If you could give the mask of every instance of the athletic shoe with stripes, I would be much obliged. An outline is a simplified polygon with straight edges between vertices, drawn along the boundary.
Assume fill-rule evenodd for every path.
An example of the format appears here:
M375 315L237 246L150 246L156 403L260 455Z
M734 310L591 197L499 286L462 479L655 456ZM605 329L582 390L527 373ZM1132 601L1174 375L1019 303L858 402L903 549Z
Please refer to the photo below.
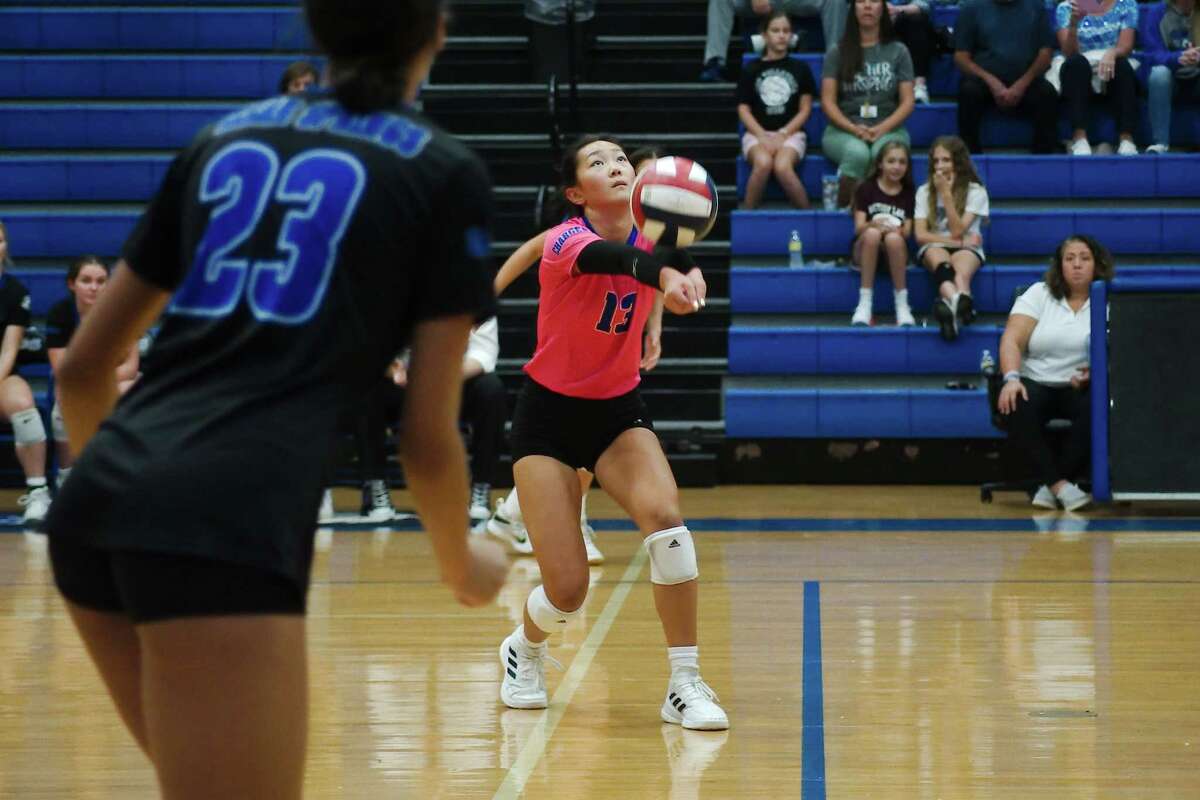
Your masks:
M540 648L534 655L518 644L517 629L501 643L499 654L503 675L500 693L501 700L508 708L523 709L536 709L547 708L548 698L545 679L545 661L549 660L558 666L558 662L546 656L545 648Z
M664 722L681 725L683 728L695 730L724 730L729 728L729 723L726 713L718 704L719 700L713 690L695 673L684 673L672 677L661 710L661 718Z

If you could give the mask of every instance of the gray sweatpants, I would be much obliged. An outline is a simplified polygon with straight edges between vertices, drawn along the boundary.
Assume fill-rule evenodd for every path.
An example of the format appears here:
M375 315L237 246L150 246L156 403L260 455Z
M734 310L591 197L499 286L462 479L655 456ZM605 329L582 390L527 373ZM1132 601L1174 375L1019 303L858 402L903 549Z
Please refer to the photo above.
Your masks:
M750 0L709 0L707 15L707 34L704 60L705 64L714 57L724 61L732 32L735 13L749 18L752 25L757 18L752 12ZM773 8L780 8L795 16L820 16L827 49L840 40L845 27L846 16L849 6L848 0L774 0Z

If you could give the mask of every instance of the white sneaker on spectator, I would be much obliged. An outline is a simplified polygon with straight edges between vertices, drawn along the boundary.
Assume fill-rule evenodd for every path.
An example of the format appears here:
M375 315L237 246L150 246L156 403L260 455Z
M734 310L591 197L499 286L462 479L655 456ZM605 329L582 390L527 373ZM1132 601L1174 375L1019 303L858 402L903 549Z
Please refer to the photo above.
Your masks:
M870 326L872 317L872 308L870 304L860 301L852 315L851 322L851 326Z
M18 498L18 505L24 506L23 523L27 525L41 523L47 514L51 504L51 496L47 486L40 486L29 489L28 493Z
M896 320L896 325L902 327L913 326L917 325L915 319L909 306L906 304L897 306L895 310Z
M1122 139L1119 144L1117 150L1117 155L1128 156L1138 155L1139 151L1136 145L1132 140L1126 139Z
M1058 504L1054 495L1047 485L1040 486L1032 499L1032 504L1037 507L1055 510L1058 510Z
M660 717L664 722L681 725L683 728L695 730L725 730L730 727L727 715L718 703L719 699L714 692L696 672L682 670L672 676L668 686L667 693L660 711Z
M1075 140L1070 146L1070 154L1074 156L1087 156L1092 155L1092 149L1090 144L1085 138Z
M926 83L921 82L914 84L913 95L914 93L914 99L917 104L930 104L930 97Z
M1164 144L1154 144L1147 147L1145 151L1146 154L1165 154L1169 152L1169 146Z
M594 539L594 530L585 519L581 519L581 531L584 542L587 555L587 563L590 565L598 565L604 563L604 556L597 546Z
M511 519L507 516L503 497L496 501L495 510L488 520L485 527L487 532L505 544L511 552L520 555L530 555L533 551L533 546L523 523L519 520Z
M318 523L325 524L333 521L335 516L335 510L331 490L326 489L323 494L322 500L318 514Z
M1063 508L1068 511L1074 511L1079 510L1091 504L1093 500L1092 496L1084 492L1074 483L1068 483L1058 492L1057 497Z

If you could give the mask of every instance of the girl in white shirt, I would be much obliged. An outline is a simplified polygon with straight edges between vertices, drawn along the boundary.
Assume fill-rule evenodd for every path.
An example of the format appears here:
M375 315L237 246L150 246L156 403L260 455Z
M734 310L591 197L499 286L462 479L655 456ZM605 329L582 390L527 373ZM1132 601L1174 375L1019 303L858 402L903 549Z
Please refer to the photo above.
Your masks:
M943 338L948 341L956 340L960 326L971 323L975 315L970 289L971 279L985 261L981 231L983 220L990 216L988 195L972 163L966 144L959 137L945 136L936 139L929 153L929 180L916 191L914 218L915 239L918 246L917 261L932 272L938 295L934 302L933 313L939 324Z
M1114 268L1110 252L1090 236L1073 235L1061 243L1042 282L1032 285L1013 305L1000 346L1000 360L1005 382L998 399L998 412L1009 417L1009 436L1031 456L1041 485L1033 499L1034 506L1055 509L1060 504L1068 510L1077 510L1091 503L1092 498L1071 481L1085 468L1090 448L1091 426L1089 385L1090 291L1092 281L1111 279ZM1066 445L1057 457L1046 440L1045 423L1055 418L1073 421Z

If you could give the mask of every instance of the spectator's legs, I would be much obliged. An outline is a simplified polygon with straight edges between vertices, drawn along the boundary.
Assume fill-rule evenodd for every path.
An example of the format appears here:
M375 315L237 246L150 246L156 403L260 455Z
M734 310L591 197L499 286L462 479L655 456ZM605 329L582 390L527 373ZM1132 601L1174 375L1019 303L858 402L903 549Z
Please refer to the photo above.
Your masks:
M868 144L849 132L839 129L832 125L827 125L822 138L822 149L825 157L838 165L839 182L838 207L843 208L848 206L858 183L865 175L871 159L871 151Z
M867 227L855 241L852 254L855 263L859 265L861 273L860 288L866 290L873 289L877 270L877 263L883 237L882 231L875 227Z
M965 250L959 250L950 257L950 261L955 273L954 287L960 293L970 294L971 281L974 275L982 265L981 260L972 252Z
M1137 96L1137 82L1136 75L1127 58L1118 58L1116 62L1115 75L1110 82L1109 91L1120 139L1133 140L1139 121L1139 110Z
M464 381L461 416L471 427L470 465L473 484L492 484L498 463L505 422L508 415L505 389L501 379L494 373L484 373Z
M1027 454L1034 468L1034 476L1041 484L1053 488L1062 479L1043 427L1051 417L1051 409L1054 403L1054 390L1030 380L1021 379L1029 396L1028 402L1018 396L1015 409L1008 417L1010 438Z
M373 386L365 398L355 426L355 441L359 464L360 481L364 484L373 480L382 480L386 478L386 415L384 395L381 389Z
M790 146L782 145L774 156L773 165L774 174L793 207L804 209L808 209L811 205L804 186L796 172L796 165L803 155Z
M823 34L825 38L825 49L828 50L832 46L840 41L845 29L847 15L850 5L846 0L823 0L821 7L821 15Z
M16 429L18 425L22 426L21 432L15 431L15 452L29 487L45 486L45 473L47 448L44 425L34 402L32 391L24 379L16 375L11 375L0 382L0 412Z
M1152 135L1152 144L1157 145L1168 146L1170 141L1171 109L1174 79L1169 67L1162 65L1152 67L1148 82L1148 104Z
M1031 118L1034 129L1032 152L1036 154L1047 154L1056 152L1059 148L1058 137L1058 95L1054 90L1052 85L1043 78L1037 78L1028 88L1018 107L1018 112Z
M1054 416L1059 416L1072 420L1072 426L1059 459L1061 480L1074 481L1081 475L1088 462L1091 442L1091 412L1090 391L1086 389L1081 391L1068 386L1056 390L1057 412Z
M745 6L744 0L709 0L707 12L707 22L705 52L704 60L706 65L715 58L724 64L733 28L735 10Z
M1060 72L1062 95L1067 104L1073 140L1087 139L1088 105L1092 92L1091 83L1093 71L1087 59L1082 54L1075 54L1064 61Z
M888 256L889 270L894 288L897 292L906 290L906 274L909 258L908 242L901 233L892 230L884 238L884 244Z
M959 85L957 118L959 134L972 154L983 153L980 133L984 114L986 110L994 105L994 99L986 84L975 76L963 74Z
M934 28L929 15L921 11L915 14L902 13L895 18L895 29L898 37L910 51L916 78L921 81L928 80L934 48Z
M747 158L751 166L751 174L748 180L742 208L747 209L757 208L761 201L767 182L772 174L773 164L773 159L764 146L760 144L750 148Z
M939 282L936 288L938 295L948 301L952 301L958 292L956 281L948 279L939 280L938 268L944 265L952 268L950 253L944 247L930 247L922 256L923 265L934 275L934 280Z
M527 20L530 28L529 55L533 71L533 79L538 82L547 82L551 75L556 75L559 82L564 84L570 81L570 61L569 50L574 48L574 67L581 80L586 79L592 20L575 23L573 43L569 44L566 25L549 25Z

